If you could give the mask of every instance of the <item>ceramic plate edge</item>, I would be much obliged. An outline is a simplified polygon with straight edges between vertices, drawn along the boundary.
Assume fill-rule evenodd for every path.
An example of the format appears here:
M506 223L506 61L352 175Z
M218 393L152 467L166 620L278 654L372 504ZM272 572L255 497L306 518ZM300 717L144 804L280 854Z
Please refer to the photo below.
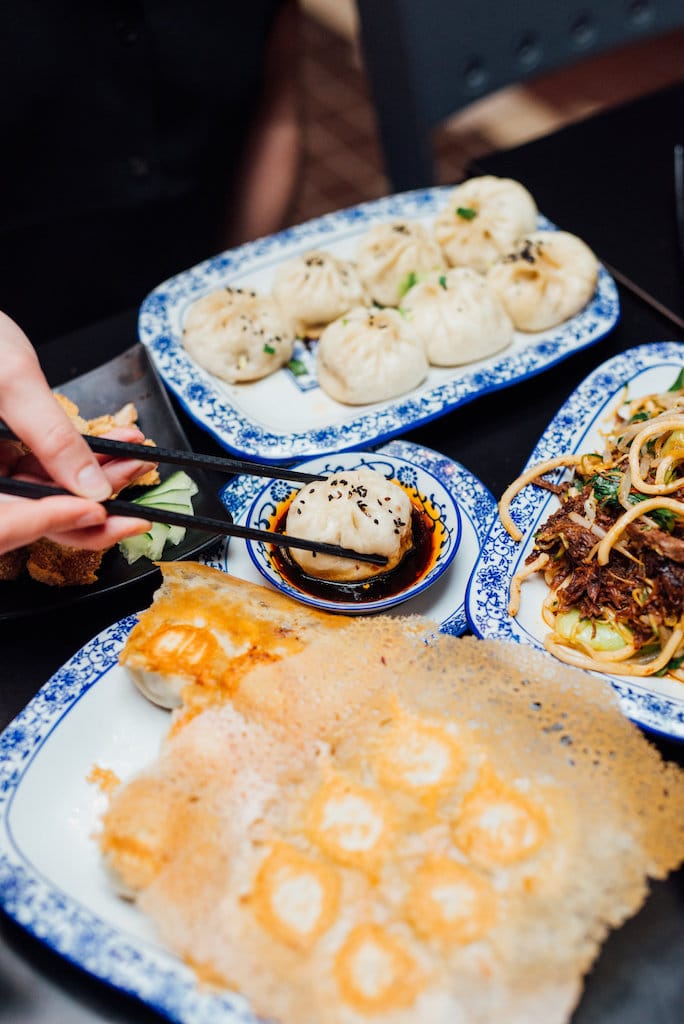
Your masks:
M238 993L208 994L199 991L193 973L172 952L158 949L133 936L129 936L56 887L35 868L14 841L9 824L12 801L27 770L63 717L69 713L89 689L117 664L118 654L137 618L129 615L92 638L66 663L49 680L0 735L0 906L9 917L45 946L109 986L137 998L167 1018L180 1024L255 1024L256 1019Z
M494 520L496 513L496 503L490 492L476 475L455 460L428 447L401 440L393 440L375 450L380 454L394 455L407 461L416 461L418 454L429 463L428 468L437 475L439 468L452 474L462 490L457 502L462 517L466 517L471 525L480 547ZM222 491L220 496L237 521L246 514L250 504L263 485L255 478L243 476L230 481ZM468 627L464 598L441 624L440 631L455 636L461 635ZM223 541L211 550L203 553L202 562L226 572L230 541Z
M616 284L603 266L600 270L596 293L590 303L576 317L549 331L541 341L525 346L517 355L496 357L487 366L438 385L423 395L401 395L386 407L374 412L368 411L347 423L285 434L271 432L239 414L213 386L209 375L198 371L173 336L168 313L176 292L184 286L199 293L225 281L225 273L312 235L312 243L322 244L321 236L330 235L350 224L367 223L394 216L424 216L435 212L450 189L448 186L398 193L329 214L222 253L158 285L142 302L138 324L140 340L149 350L160 375L189 416L227 450L263 462L285 462L330 453L340 446L342 430L346 450L379 444L408 429L426 423L470 401L546 370L575 352L599 341L615 324L621 315ZM539 214L539 227L552 229L556 226Z
M573 451L599 417L592 409L591 392L603 397L592 405L605 408L607 394L615 395L624 384L645 371L672 363L684 366L684 346L677 342L661 341L636 346L607 360L588 375L566 400L547 426L526 463L524 469L559 452L553 441L554 434L566 435L573 423ZM495 516L471 574L466 593L466 613L469 627L478 637L504 639L519 643L527 643L543 651L543 645L520 626L507 612L508 590L512 565L519 560L521 548L504 529ZM670 700L622 677L596 673L599 677L608 679L617 694L620 705L627 716L642 727L665 737L684 740L684 687L681 701ZM529 522L550 499L547 492L528 488L513 511L514 521ZM559 479L563 471L558 469L556 475ZM578 409L582 413L575 419Z

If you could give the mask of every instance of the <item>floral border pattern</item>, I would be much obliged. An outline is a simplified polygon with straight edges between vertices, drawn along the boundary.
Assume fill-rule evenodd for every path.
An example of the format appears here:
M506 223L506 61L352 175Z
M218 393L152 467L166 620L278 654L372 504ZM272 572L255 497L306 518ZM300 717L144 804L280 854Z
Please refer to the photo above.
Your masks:
M118 663L118 656L137 617L129 616L100 633L71 658L46 684L0 736L0 904L6 914L38 940L94 977L137 998L176 1024L256 1024L257 1019L241 995L230 993L213 994L198 990L194 973L172 954L153 948L118 930L67 894L37 870L13 838L10 818L13 798L32 762L50 736L82 697ZM457 487L461 509L473 525L481 543L494 520L496 506L490 493L470 471L433 451L403 442L394 442L385 449L392 456L420 462L451 487ZM237 513L252 500L253 477L241 477L230 483L224 493L225 503ZM442 631L457 635L467 628L463 603L442 624ZM219 542L201 556L204 563L225 569L225 542Z
M655 342L633 348L609 360L593 371L568 399L546 429L527 462L526 468L561 453L579 450L585 436L626 385L644 371L672 365L675 373L684 365L684 345L676 342ZM521 555L521 547L509 536L497 516L482 548L470 580L466 603L469 626L480 637L497 637L542 648L541 642L521 626L518 620L508 614L507 607L510 581ZM684 740L684 691L681 699L674 699L659 693L648 684L610 675L609 679L615 690L624 713L643 727L670 737ZM540 521L552 496L541 488L527 488L514 499L511 511L515 523L527 534ZM548 479L559 481L564 471L560 469Z
M370 224L392 218L423 218L437 214L450 190L444 186L397 194L339 211L222 253L157 286L141 304L138 326L140 340L148 349L160 375L189 415L228 451L264 462L286 462L347 449L373 446L481 396L540 372L579 350L600 340L616 323L620 314L618 291L612 277L601 266L595 297L577 316L525 344L519 351L493 358L474 368L457 368L448 380L422 393L404 395L379 409L368 408L341 424L334 423L318 428L275 433L232 406L218 382L196 367L183 348L174 329L175 313L203 293L226 284L230 277L284 260L301 247L324 247L340 237L364 231ZM546 218L539 216L539 228L554 228Z
M458 495L458 503L462 517L467 518L474 529L479 545L483 543L496 516L496 502L489 491L476 476L459 463L427 447L396 439L377 449L377 453L415 463L431 473L447 489ZM243 521L255 499L263 487L263 482L252 476L239 476L230 481L222 491L221 498L237 523ZM441 624L441 632L460 636L468 627L465 604L463 599ZM204 563L224 571L229 571L228 560L229 541L221 541L199 557Z

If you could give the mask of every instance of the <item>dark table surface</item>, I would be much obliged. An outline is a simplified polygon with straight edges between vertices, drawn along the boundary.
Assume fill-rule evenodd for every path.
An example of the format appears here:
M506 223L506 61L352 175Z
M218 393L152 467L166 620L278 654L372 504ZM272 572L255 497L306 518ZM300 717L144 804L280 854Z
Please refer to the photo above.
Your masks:
M673 223L671 171L672 109L681 109L681 88L660 98L648 97L649 114L638 104L630 121L628 108L576 126L524 147L483 160L472 171L513 176L524 182L538 199L540 209L560 226L584 236L607 261L672 313L668 318L628 287L620 286L622 313L619 323L606 337L546 372L504 390L484 396L406 435L408 439L447 453L476 474L497 498L520 470L550 418L578 384L602 361L639 344L665 340L684 341L684 331L676 319L682 313L681 278ZM684 871L655 886L643 910L608 940L589 978L573 1024L682 1024L684 1016ZM87 976L23 932L14 922L0 913L0 1024L100 1024L104 1022L151 1022L160 1018L145 1006ZM68 609L0 623L1 650L0 728L5 726L60 666L96 633L123 616L147 606L159 581L155 577L80 604L78 614ZM136 312L131 311L40 347L40 357L50 381L55 386L108 360L136 342ZM176 409L194 449L219 454L217 445ZM629 125L653 120L656 108L665 111L655 123L667 137L660 146L660 130L636 145ZM665 756L684 765L684 745L654 739ZM638 180L643 169L649 182L660 181L659 192L645 194L637 216ZM622 162L623 150L633 162Z

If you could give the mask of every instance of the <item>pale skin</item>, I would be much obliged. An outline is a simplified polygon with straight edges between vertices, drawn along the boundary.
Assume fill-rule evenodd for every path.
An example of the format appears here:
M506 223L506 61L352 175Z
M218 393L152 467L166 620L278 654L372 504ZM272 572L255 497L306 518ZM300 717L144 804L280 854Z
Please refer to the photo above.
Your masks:
M69 496L55 496L34 500L0 494L0 555L44 537L58 543L90 550L104 550L122 539L146 531L150 525L146 520L109 516L102 502L151 467L149 463L126 459L113 459L94 455L54 398L42 370L35 350L22 330L7 316L0 311L0 417L32 452L28 456L15 442L0 442L0 475L57 485L71 492ZM119 428L106 436L140 443L144 436L135 428Z

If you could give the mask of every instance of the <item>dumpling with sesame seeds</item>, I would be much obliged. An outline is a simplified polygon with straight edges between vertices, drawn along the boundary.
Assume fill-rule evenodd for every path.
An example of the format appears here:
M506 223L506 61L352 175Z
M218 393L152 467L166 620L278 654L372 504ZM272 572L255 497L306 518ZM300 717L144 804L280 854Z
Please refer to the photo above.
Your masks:
M182 345L193 360L210 373L230 383L255 381L269 375L289 361L292 355L294 339L291 329L272 298L248 289L226 287L212 291L196 301L190 306L185 319L182 337Z
M299 537L341 545L360 553L387 555L388 564L381 566L299 549L290 549L290 555L305 572L314 577L333 581L348 582L367 579L396 567L413 545L412 526L412 506L409 496L399 485L388 480L381 474L368 468L348 470L304 486L294 498L287 513L285 532Z
M310 338L317 338L325 326L354 307L367 303L367 295L353 262L335 257L332 253L321 250L310 250L280 265L276 272L272 294L297 335Z
M407 392L421 384L427 376L429 368L423 344L415 330L397 310L368 307L357 307L327 326L320 337L316 355L316 370L319 386L334 400L351 405L359 405L391 399Z

